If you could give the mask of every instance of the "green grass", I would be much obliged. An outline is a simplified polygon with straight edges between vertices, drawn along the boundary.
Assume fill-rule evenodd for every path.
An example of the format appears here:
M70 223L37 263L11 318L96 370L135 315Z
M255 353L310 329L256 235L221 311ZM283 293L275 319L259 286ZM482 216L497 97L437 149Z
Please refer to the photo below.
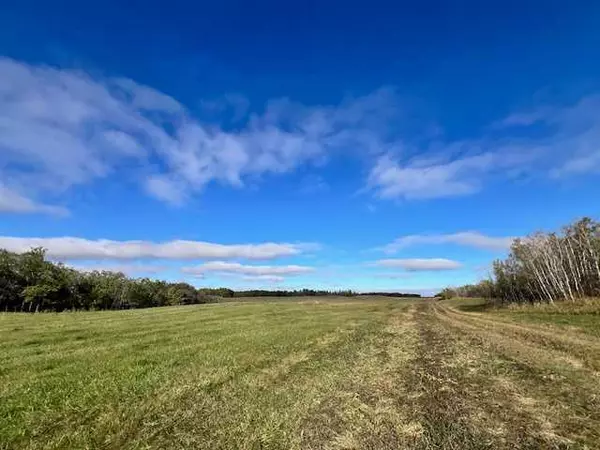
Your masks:
M502 318L506 320L543 325L552 325L564 328L566 330L578 331L600 337L600 299L596 298L585 299L574 302L563 301L552 304L519 305L515 304L504 307L495 307L484 299L472 298L460 298L446 301L442 303L466 312L485 312L493 314L498 318Z
M116 447L140 439L157 439L155 420L165 425L164 417L173 426L188 428L176 417L202 405L203 410L190 424L190 432L209 425L216 434L226 423L254 410L256 422L262 416L285 417L293 399L287 393L269 389L269 373L280 371L298 372L286 376L301 377L304 373L331 370L331 364L351 364L352 352L359 350L361 334L374 331L382 322L393 303L337 302L322 304L312 302L260 303L237 305L214 305L108 312L27 315L4 314L0 316L0 442L13 446L63 446L76 447L88 445ZM316 353L321 356L303 365L303 353ZM232 396L233 404L220 404L219 395ZM294 358L299 360L296 368Z
M0 448L104 448L309 449L416 448L597 448L600 444L597 372L600 368L600 339L550 320L541 325L521 310L491 311L475 301L441 302L383 298L355 299L304 298L123 311L32 314L0 314ZM596 317L596 329L600 323L600 315L572 313L570 317Z

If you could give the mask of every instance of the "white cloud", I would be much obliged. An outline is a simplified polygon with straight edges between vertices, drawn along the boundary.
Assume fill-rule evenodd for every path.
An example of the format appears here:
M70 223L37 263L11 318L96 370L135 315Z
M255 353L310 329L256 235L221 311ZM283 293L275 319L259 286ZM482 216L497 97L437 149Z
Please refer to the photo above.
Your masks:
M419 132L405 133L414 125L407 115L403 115L396 96L391 89L381 89L363 97L345 99L338 105L309 107L284 99L269 101L261 114L248 114L249 105L243 97L233 96L221 102L203 102L204 109L217 115L225 108L230 110L235 127L225 127L195 118L185 106L166 94L127 79L94 77L82 72L28 64L0 57L0 179L11 180L10 190L25 199L36 198L27 208L10 208L11 212L54 211L43 207L46 194L59 194L65 190L117 174L139 181L148 194L164 202L180 205L213 182L240 188L263 175L288 173L304 165L322 165L334 151L343 151L343 155L364 158L372 165L367 184L367 189L384 199L423 199L470 195L479 191L491 180L532 174L557 178L600 172L600 119L597 113L600 106L600 97L588 97L568 107L542 106L531 111L518 111L488 127L478 139L443 142L441 132L429 133L427 125Z
M410 199L450 197L471 194L479 190L480 186L479 179L483 173L487 172L494 163L495 157L491 154L483 154L477 156L469 157L445 163L433 163L425 165L419 162L415 162L402 166L397 163L388 155L381 156L370 173L368 182L369 186L376 190L377 195L382 198L403 198Z
M414 259L383 259L374 262L372 265L389 268L400 268L410 272L423 271L433 271L454 270L463 266L457 261L441 258L420 259L416 258Z
M40 192L47 190L59 190L110 174L114 161L123 158L133 158L141 156L141 146L136 145L140 140L133 133L156 132L149 122L131 106L136 96L132 96L127 100L118 98L120 94L80 73L63 71L42 67L33 67L6 59L0 59L0 165L3 171L0 176L18 179L21 185L36 186Z
M0 247L10 251L22 253L33 247L43 247L47 249L47 254L50 258L62 260L83 259L116 259L120 260L144 258L169 259L219 259L242 258L256 260L264 260L296 255L316 248L314 244L271 243L228 245L197 241L177 240L165 242L137 241L91 240L73 237L41 238L4 237L0 236Z
M504 129L510 127L526 127L545 121L545 118L557 112L555 108L542 107L535 110L529 111L521 111L513 113L502 119L493 123L490 128L498 130Z
M600 173L600 150L599 152L574 157L565 162L561 167L552 172L553 176L562 177L568 175L591 173Z
M185 201L187 196L185 191L185 187L175 180L171 180L163 176L151 176L146 181L145 185L147 192L156 198L176 206L181 206Z
M478 139L445 142L428 139L422 148L414 148L401 141L393 143L392 150L380 155L369 174L367 189L373 191L378 197L388 199L417 199L438 198L469 195L479 191L492 180L499 179L509 180L524 177L565 178L571 176L600 173L600 117L597 112L600 108L600 96L589 96L572 105L559 107L543 105L530 111L518 111L490 125ZM406 157L412 154L419 154L418 158Z
M583 98L571 105L560 107L550 107L543 105L530 111L518 112L505 119L502 124L510 130L511 125L535 129L541 136L534 141L542 150L545 159L541 162L543 166L550 164L550 176L557 178L586 174L596 174L600 172L600 117L597 113L600 109L600 95L591 95Z
M381 248L385 253L393 254L408 247L425 244L445 244L447 243L489 250L496 251L505 250L509 249L515 237L497 237L487 236L476 231L466 231L448 234L421 234L404 236L396 239L391 243Z
M0 212L19 213L38 213L62 216L68 215L69 213L67 209L62 207L42 204L36 202L10 189L6 186L0 183Z
M168 95L126 79L93 77L82 72L32 65L0 57L0 176L17 180L40 193L65 190L125 170L135 170L134 180L141 178L147 193L165 202L180 204L213 181L238 187L243 186L246 178L270 173L282 174L308 163L322 163L331 150L350 147L358 151L378 149L395 108L393 91L380 90L364 97L348 100L337 106L306 107L284 99L269 102L263 114L246 116L246 122L232 132L194 119L183 105ZM239 112L243 113L244 101L235 97Z
M185 267L180 270L185 273L197 275L201 275L207 272L237 274L253 277L281 277L299 275L313 272L314 268L305 266L293 265L278 266L262 265L245 265L238 263L219 261L213 261L191 267Z

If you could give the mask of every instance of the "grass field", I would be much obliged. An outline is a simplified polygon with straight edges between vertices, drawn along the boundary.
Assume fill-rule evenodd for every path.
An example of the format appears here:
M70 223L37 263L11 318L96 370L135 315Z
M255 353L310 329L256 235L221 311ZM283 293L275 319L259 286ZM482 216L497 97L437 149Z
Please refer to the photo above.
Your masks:
M0 313L0 448L71 448L342 449L395 449L600 448L600 316L593 307L576 312L547 309L489 310L477 302L436 302L426 300L315 298L297 301L231 303L141 310L26 315Z

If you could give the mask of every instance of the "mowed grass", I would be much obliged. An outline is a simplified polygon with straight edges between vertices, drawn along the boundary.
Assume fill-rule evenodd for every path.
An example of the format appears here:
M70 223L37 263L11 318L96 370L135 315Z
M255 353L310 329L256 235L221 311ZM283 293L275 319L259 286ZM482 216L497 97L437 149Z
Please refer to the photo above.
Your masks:
M353 299L305 298L137 310L51 314L0 314L0 448L75 448L330 449L367 449L600 448L600 337L593 331L600 326L600 317L591 312L570 315L584 318L585 325L567 325L539 318L527 318L526 311L492 310L474 302L440 302L383 298Z
M37 448L81 447L108 448L163 446L228 448L280 442L284 449L304 411L352 366L357 353L377 332L397 305L389 302L337 301L325 303L311 300L306 302L223 304L109 312L25 315L5 314L0 316L0 444L4 448L24 447Z
M565 328L568 331L577 331L594 335L600 338L600 298L592 298L570 302L559 302L552 304L520 305L509 305L505 307L495 307L483 299L468 299L464 298L449 300L446 304L463 311L474 312L488 312L498 319L503 319L511 321L529 322L533 324L546 325L553 325Z

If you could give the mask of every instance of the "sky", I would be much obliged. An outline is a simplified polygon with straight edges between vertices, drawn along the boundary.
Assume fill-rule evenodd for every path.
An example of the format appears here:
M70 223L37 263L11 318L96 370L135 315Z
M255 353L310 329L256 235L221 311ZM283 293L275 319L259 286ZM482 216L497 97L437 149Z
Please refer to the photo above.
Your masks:
M445 286L474 282L489 276L491 261L506 256L512 239L540 230L555 230L580 217L600 218L600 3L591 1L319 2L178 2L49 2L24 0L0 4L0 247L21 253L34 246L46 247L49 258L86 270L119 270L131 276L187 281L197 286L226 286L236 289L284 289L307 288L431 293Z

